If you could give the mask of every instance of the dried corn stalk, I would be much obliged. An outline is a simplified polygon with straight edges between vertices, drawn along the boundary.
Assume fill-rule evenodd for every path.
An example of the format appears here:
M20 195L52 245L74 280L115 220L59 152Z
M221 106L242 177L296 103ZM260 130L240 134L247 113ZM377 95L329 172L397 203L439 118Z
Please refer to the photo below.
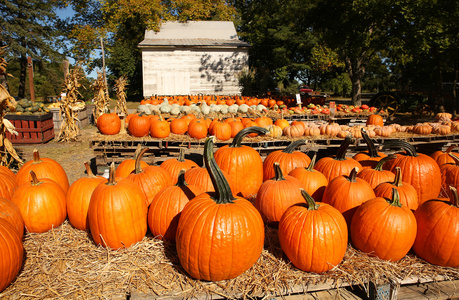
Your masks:
M77 123L78 119L76 115L76 103L80 94L78 90L81 86L80 81L83 75L82 69L79 67L74 67L66 76L63 86L63 90L62 92L65 96L62 97L60 108L60 112L62 119L61 128L58 137L58 141L63 142L72 141L76 141L80 131Z
M125 76L121 76L118 80L115 80L115 87L117 98L117 110L119 114L124 114L126 117L128 113L127 109L126 100L126 95L125 91L127 83L127 79Z
M94 115L94 119L96 123L99 116L109 110L109 106L108 99L105 92L106 88L104 77L102 73L98 72L98 74L97 78L92 85L92 86L94 90L94 100L95 106Z
M0 165L7 166L16 160L21 166L23 162L15 150L11 142L7 139L5 133L7 129L11 134L17 134L14 127L9 120L5 119L6 110L7 106L11 111L15 111L16 105L16 100L12 97L4 86L0 84ZM6 46L0 48L0 75L7 76L8 74L6 72L7 63L3 56L5 52Z

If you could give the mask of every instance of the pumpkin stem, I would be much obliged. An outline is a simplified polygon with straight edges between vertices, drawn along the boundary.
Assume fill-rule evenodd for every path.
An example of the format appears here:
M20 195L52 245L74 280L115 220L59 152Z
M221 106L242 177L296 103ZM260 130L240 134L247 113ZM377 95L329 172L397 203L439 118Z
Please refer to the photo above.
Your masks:
M413 156L411 157L415 157L419 156L416 151L413 145L405 141L401 140L392 140L394 141L389 141L384 143L383 146L385 148L400 148L406 151L406 155Z
M141 163L141 159L142 159L144 154L150 149L148 147L140 151L140 152L135 161L135 174L138 174L142 172Z
M450 156L454 159L455 163L455 165L459 165L459 157L456 155L450 152L447 154Z
M116 183L115 170L115 166L114 162L112 162L109 167L109 178L107 183L105 184L110 185L115 185Z
M396 155L392 154L385 157L378 161L377 165L375 166L374 170L379 171L383 171L382 166L388 161L396 158Z
M285 153L293 153L294 150L298 147L302 145L306 145L308 142L308 140L306 139L301 139L303 140L298 140L293 142L286 147L282 152Z
M304 199L306 200L308 208L308 211L315 210L316 210L320 207L310 195L302 188L300 188L301 193Z
M181 169L178 175L178 180L176 186L181 187L183 187L188 185L185 180L185 174L186 170L185 169Z
M139 143L136 148L133 158L135 160L136 160L138 156L142 149L142 147L140 143Z
M285 180L285 176L284 178L282 171L278 162L274 162L273 166L274 166L275 175L273 179L273 180L278 181Z
M185 162L185 158L184 157L185 155L184 150L183 148L179 148L179 154L177 160L179 162Z
M371 158L380 157L376 148L372 140L368 135L365 128L361 128L361 131L362 137L366 143L367 144L368 152L368 153Z
M88 162L84 162L85 167L88 179L89 178L95 178L98 177L94 175L90 166Z
M352 140L352 136L348 135L349 136L346 136L344 140L340 146L336 155L335 160L345 160L346 158L346 153L350 144L351 144Z
M205 166L209 174L215 189L216 197L214 200L217 204L225 204L232 203L236 199L233 195L230 187L228 182L224 176L216 162L214 157L213 150L214 141L215 137L211 136L206 139L204 147L204 160Z
M253 127L248 127L241 130L237 133L229 147L235 147L233 148L241 147L241 143L244 137L252 133L256 133L260 135L265 135L268 131L267 129L257 126L251 126Z
M450 197L450 201L451 205L459 208L459 198L458 193L456 188L452 186L449 187L451 191L452 197Z
M450 154L450 152L455 148L459 146L457 144L453 144L451 145L446 149L445 153Z
M400 207L402 207L402 205L400 201L400 198L398 190L396 188L392 188L392 197L390 205Z
M395 168L396 171L394 181L392 183L393 186L399 187L403 186L402 179L402 175L400 166Z
M352 169L349 176L348 175L348 180L351 182L356 182L357 174L359 171L359 169L360 168L356 167Z
M29 171L30 174L32 178L31 183L31 185L36 186L41 184L41 183L37 177L34 171L30 170L32 171Z
M34 149L33 152L33 164L37 164L42 162L41 157L40 159L39 151L36 149Z
M306 169L308 171L313 171L316 161L317 156L317 152L315 152L312 158L310 163Z

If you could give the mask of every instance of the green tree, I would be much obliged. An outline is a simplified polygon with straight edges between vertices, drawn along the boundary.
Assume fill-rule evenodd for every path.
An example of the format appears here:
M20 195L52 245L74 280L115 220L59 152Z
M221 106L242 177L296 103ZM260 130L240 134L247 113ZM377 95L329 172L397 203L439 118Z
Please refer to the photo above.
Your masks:
M26 89L27 56L31 56L34 61L55 61L63 56L58 51L62 45L58 30L53 26L57 20L54 10L59 4L57 0L28 0L24 1L16 0L2 0L0 3L0 46L8 45L7 52L7 56L8 60L17 59L20 64L18 96L24 98Z

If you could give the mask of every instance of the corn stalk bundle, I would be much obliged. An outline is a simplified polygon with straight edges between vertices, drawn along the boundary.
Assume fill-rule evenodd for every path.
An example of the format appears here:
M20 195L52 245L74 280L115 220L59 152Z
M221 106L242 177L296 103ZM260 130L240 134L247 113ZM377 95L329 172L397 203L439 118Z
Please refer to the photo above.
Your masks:
M126 102L126 95L125 91L127 83L127 79L125 76L121 76L119 79L115 80L115 87L117 98L117 109L118 113L123 114L124 114L125 117L128 114Z
M12 97L4 86L0 84L0 165L7 166L16 160L21 166L23 162L18 155L13 146L11 142L7 139L5 133L7 129L11 134L19 134L15 131L15 127L11 123L11 122L4 117L6 113L7 106L11 111L15 111L16 105L16 100ZM0 48L0 75L9 76L6 72L7 63L3 56L4 55L6 46Z
M66 95L62 97L60 109L60 113L62 117L62 123L60 131L58 137L58 141L76 141L80 131L77 123L78 119L76 115L76 103L80 94L78 90L81 86L80 81L83 75L81 68L77 67L69 72L66 76L63 86L63 91L62 93Z
M97 119L104 113L108 110L109 103L108 102L108 98L105 92L106 88L106 84L102 73L98 72L98 74L97 78L92 85L94 92L94 104L95 102L94 119L97 123Z

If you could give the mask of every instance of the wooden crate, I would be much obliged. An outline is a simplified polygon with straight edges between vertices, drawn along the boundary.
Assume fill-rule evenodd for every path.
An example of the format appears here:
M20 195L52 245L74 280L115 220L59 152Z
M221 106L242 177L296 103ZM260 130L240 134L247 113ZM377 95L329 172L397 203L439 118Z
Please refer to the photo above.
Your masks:
M87 110L85 107L84 109L77 111L76 112L76 116L78 119L77 124L79 128L83 128L89 125L89 119L88 115ZM50 110L53 114L53 118L54 128L56 131L60 130L62 122L62 116L60 113L60 109L58 108L50 108Z
M5 118L9 120L16 128L18 135L13 135L6 131L6 137L14 144L35 144L44 143L49 141L54 138L55 134L54 135L53 113L47 113L40 115L6 115Z

